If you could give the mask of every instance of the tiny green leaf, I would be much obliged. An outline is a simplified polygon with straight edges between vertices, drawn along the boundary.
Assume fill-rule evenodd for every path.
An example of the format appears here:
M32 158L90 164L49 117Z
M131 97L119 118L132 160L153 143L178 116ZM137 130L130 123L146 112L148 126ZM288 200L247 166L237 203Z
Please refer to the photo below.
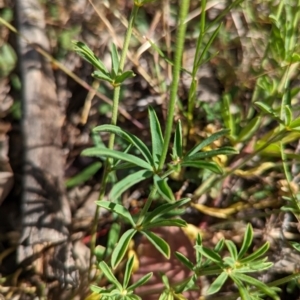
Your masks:
M258 116L254 118L242 129L237 138L237 142L240 142L245 141L252 137L257 131L261 123L262 117L260 116Z
M127 290L132 291L133 291L138 287L144 285L153 275L152 271L151 273L149 273L145 275L141 278L139 279L133 284L129 287L128 288Z
M170 286L169 279L168 278L165 274L161 273L161 277L162 281L166 288L167 287L169 290Z
M152 155L155 167L157 167L159 163L160 158L163 148L163 137L160 124L154 109L150 106L148 109L150 123L150 127L152 143Z
M144 227L142 228L147 229L158 227L169 226L182 227L186 227L187 225L186 221L185 221L181 219L172 219L168 220L159 220L151 222L147 225L142 226Z
M74 49L77 53L79 55L89 62L91 64L96 68L106 74L110 74L109 73L104 64L96 57L94 53L85 43L78 41L73 41L74 47Z
M106 81L110 83L114 82L113 81L109 74L107 74L101 71L94 71L92 74L92 75L94 78Z
M161 178L157 175L155 175L154 178L154 183L157 189L159 194L166 200L172 203L173 202L175 202L175 198L173 193L171 189L167 183L167 178L163 179Z
M175 252L175 255L178 260L185 266L190 270L193 270L194 268L194 264L185 256L181 253L179 252Z
M104 288L99 287L95 285L90 285L90 288L92 292L97 293L101 293Z
M165 203L159 206L149 213L146 216L143 223L145 225L158 219L159 218L181 206L182 206L191 201L191 199L189 198L184 198L171 204L169 203Z
M195 249L201 253L203 255L212 261L219 264L222 264L222 259L218 253L208 248L201 246L195 246Z
M240 260L241 263L251 263L249 262L253 261L263 255L268 251L269 247L269 243L267 242L263 245L253 253L248 256L245 258Z
M222 287L228 278L228 274L226 272L222 272L214 281L210 286L206 293L207 295L211 295L217 293Z
M247 275L241 273L239 274L238 275L239 279L243 281L252 286L254 286L256 287L267 295L274 299L280 299L278 295L276 293L272 288L267 286L265 283Z
M235 137L236 131L236 125L234 116L231 112L230 109L230 105L232 101L232 96L228 93L224 95L222 100L222 115L225 126L230 130L230 135L231 137Z
M147 170L141 170L129 175L120 181L115 184L114 184L113 188L112 188L109 196L112 201L116 201L117 198L124 192L137 183L146 179L150 177L153 173Z
M276 116L276 115L273 109L268 105L262 102L257 101L257 102L254 103L260 110L266 114L270 114L274 116Z
M127 260L126 267L124 273L123 288L127 288L132 272L134 261L134 256L131 256L128 261Z
M253 300L247 289L243 283L240 279L238 275L240 274L231 273L229 276L234 282L237 286L241 297L241 299L246 300Z
M253 231L252 227L250 223L248 223L245 233L242 245L238 255L238 259L241 259L247 251L252 243L253 237Z
M133 155L118 151L100 147L94 147L83 150L82 154L80 155L87 156L93 156L100 157L102 156L116 159L129 162L139 167L152 171L152 167L150 164L143 160Z
M122 235L117 245L112 254L111 260L111 264L114 270L123 258L126 252L130 242L134 235L135 235L136 231L135 229L129 229Z
M291 241L290 243L293 248L299 252L300 252L300 243L299 242L295 242Z
M154 245L156 249L160 252L168 259L170 258L170 248L168 244L161 238L152 232L150 231L144 231L144 230L140 232L147 237L147 239Z
M290 128L295 128L300 126L300 117L299 117L295 119L290 123Z
M126 79L135 77L135 73L133 71L129 70L130 71L126 71L119 75L118 74L114 80L115 85L116 84L120 84L124 82Z
M108 236L106 248L106 254L105 252L106 257L110 256L118 241L120 236L121 228L120 224L116 222L114 222L111 226L109 231Z
M176 129L174 137L173 154L173 158L181 158L183 153L182 152L182 127L181 122L179 119L176 126Z
M239 153L235 148L231 147L224 147L217 149L208 151L200 152L197 153L193 155L188 156L188 159L186 160L198 160L200 159L213 157L219 155L228 155L237 154ZM185 161L184 159L183 162Z
M186 157L187 157L191 156L195 154L208 145L212 143L221 137L229 133L231 131L228 129L224 129L222 130L217 132L213 134L207 138L197 145L192 148L186 155Z
M224 239L220 239L214 248L214 251L219 252L223 249L225 242L225 240Z
M102 271L106 277L110 282L114 283L119 290L122 290L122 285L118 282L117 278L116 278L111 270L105 262L106 261L103 261L99 263L99 266Z
M177 294L185 292L183 291L188 291L192 289L196 286L197 286L196 283L197 277L195 274L191 276L182 281L180 284L175 286L174 289L176 293ZM178 300L186 300L186 299L182 294L182 298L178 298Z
M119 72L119 57L117 48L115 44L113 43L112 42L111 51L112 68L113 76L114 79L118 74Z
M95 162L93 163L84 169L79 173L73 177L69 179L65 182L65 186L68 188L69 188L80 185L89 179L95 174L96 174L101 167L102 167L102 163L100 162Z
M125 207L119 204L113 202L102 200L101 201L97 201L95 202L97 205L113 212L116 213L124 218L134 226L135 226L135 224L130 213L129 212Z
M211 45L214 40L218 34L219 31L222 25L222 22L220 22L210 37L208 41L208 42L205 43L205 46L199 58L198 59L196 66L199 67L200 67L202 63L202 59L204 56L208 51L211 47Z
M93 132L107 132L114 133L134 146L138 149L147 161L148 163L152 165L153 163L152 156L147 146L136 136L123 130L123 129L117 126L108 124L106 125L102 125L98 126L93 129Z
M231 241L229 240L225 240L225 243L229 251L232 258L236 261L238 257L236 245Z
M223 174L223 170L222 169L217 163L213 162L209 162L200 160L201 161L191 160L185 160L180 164L183 166L196 168L203 169L207 169L217 174Z
M287 105L286 104L284 108L285 112L285 124L286 126L290 126L293 117L292 112L289 106Z
M98 262L103 260L105 252L106 252L106 248L100 245L97 245L95 248L94 253L96 257Z

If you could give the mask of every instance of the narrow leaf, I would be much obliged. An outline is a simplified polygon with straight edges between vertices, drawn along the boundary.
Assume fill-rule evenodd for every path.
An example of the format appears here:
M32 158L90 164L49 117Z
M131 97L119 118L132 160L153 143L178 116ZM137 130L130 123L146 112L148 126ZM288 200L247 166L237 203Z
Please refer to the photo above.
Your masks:
M190 270L192 271L194 268L194 264L185 256L181 253L176 251L175 254L176 258L185 266Z
M145 226L144 224L143 228L146 229L148 229L158 227L169 226L182 227L186 227L187 225L186 221L185 221L181 219L171 219L169 220L159 220L152 222L149 224Z
M220 239L214 248L214 251L219 252L223 249L225 242L223 238L221 239Z
M102 271L107 279L111 282L114 283L119 290L122 290L122 285L118 282L117 278L116 278L111 270L105 262L106 261L103 261L99 263L99 266Z
M269 243L267 241L265 244L258 249L256 251L245 258L240 260L241 263L248 263L255 260L256 259L263 255L268 251L269 247Z
M218 34L219 31L222 25L221 21L209 39L208 42L205 43L205 46L197 62L197 67L200 67L202 63L202 59L211 47L211 45L214 40Z
M127 288L132 272L133 267L134 263L134 256L131 256L127 262L126 265L124 273L123 286L123 288Z
M148 240L154 245L157 250L161 253L168 259L170 258L170 248L168 244L161 238L152 232L148 231L141 231L142 234L145 235Z
M126 290L130 291L134 291L137 287L144 285L153 275L152 271L151 273L149 273L145 275L141 278L139 279Z
M289 105L285 105L284 109L285 113L285 124L286 126L290 126L293 117L292 112Z
M67 180L66 179L65 185L67 188L71 188L72 187L77 186L83 183L89 179L95 174L96 174L101 167L102 167L102 163L100 162L97 162L93 163L84 169L79 173L73 177Z
M274 299L279 299L278 295L277 294L272 288L267 286L265 283L247 275L243 274L238 274L240 280L241 280L247 283L248 284L256 287L267 295Z
M215 141L221 137L229 133L231 131L228 129L224 129L222 130L217 132L213 134L207 138L197 145L192 148L186 155L187 157L191 156L195 154L203 148Z
M123 258L126 252L130 242L134 235L135 235L136 231L135 229L130 229L124 233L121 237L117 245L112 254L111 260L111 264L114 269L115 269Z
M237 154L239 153L235 148L231 147L223 147L221 148L203 152L199 152L193 155L189 156L188 155L188 160L196 160L200 159L213 157L219 155L228 155Z
M113 81L109 74L107 74L101 71L94 71L92 74L92 75L94 78L106 81L110 83L113 82Z
M95 147L93 148L89 148L84 150L81 154L81 155L86 156L95 156L97 157L102 156L116 159L129 162L139 167L152 171L152 166L145 161L133 155L114 150L109 149L105 148Z
M290 128L296 128L300 126L300 117L297 118L290 123Z
M106 247L106 254L105 252L106 257L109 257L113 251L113 250L119 239L121 231L121 226L119 223L115 222L111 225L108 235L108 237Z
M147 170L141 170L129 175L120 181L115 184L114 184L113 188L112 188L109 196L112 201L114 201L120 197L123 192L124 192L137 183L142 181L150 177L153 173Z
M148 109L150 123L150 127L152 143L152 155L155 167L156 166L157 167L159 163L160 158L163 148L163 137L160 124L154 109L150 106Z
M242 129L237 138L237 142L240 142L245 141L251 138L257 131L261 123L262 117L260 116L258 116L254 118Z
M125 207L119 204L108 201L102 200L100 201L96 201L95 203L99 206L111 211L111 212L116 213L124 218L134 226L135 226L135 224L130 213L129 212Z
M240 279L239 276L235 276L237 275L233 273L232 272L229 276L234 282L237 286L242 300L253 300L251 296L248 291L248 290ZM236 274L238 275L240 274Z
M179 119L176 126L176 129L174 137L173 154L174 157L177 158L181 158L182 156L182 127L181 122Z
M148 148L138 137L131 134L125 131L119 127L114 125L108 125L102 125L98 126L93 129L93 132L108 132L113 133L125 140L137 148L141 153L147 161L148 163L152 165L153 163L152 156Z
M202 169L207 169L217 174L223 174L223 170L222 169L217 163L213 162L201 161L203 160L197 161L191 160L187 160L181 163L182 166L197 168Z
M173 193L171 189L167 183L167 178L163 179L156 175L154 177L154 183L157 189L159 194L166 200L172 203L173 202L175 202L175 198Z
M271 114L273 115L274 113L273 109L268 105L262 102L256 101L254 104L263 112L267 114Z
M117 48L115 44L113 43L112 42L111 53L112 67L113 77L116 77L118 75L119 69L119 57Z
M238 257L236 245L231 241L229 240L225 240L225 243L229 251L231 256L234 260L235 261L236 261Z
M126 79L135 77L135 73L133 71L129 70L130 71L126 71L121 74L117 76L116 77L114 81L116 84L120 84L124 82Z
M207 295L211 295L217 293L222 287L228 278L228 274L226 272L222 272L214 281L210 286L206 293Z
M252 243L253 237L253 231L252 227L250 223L248 223L245 233L242 245L238 255L238 259L241 259L247 251Z
M85 43L78 41L73 41L74 47L74 49L77 53L79 55L89 62L91 64L96 68L107 74L109 73L104 64L96 57L94 53Z
M195 274L183 280L180 284L175 286L174 289L177 295L176 295L177 297L179 293L183 293L184 291L188 291L196 287L197 285L196 280L197 282L197 277ZM179 300L186 300L186 298L182 295L180 295L180 298L174 299Z
M232 96L228 93L224 95L222 101L222 112L221 112L225 126L230 130L230 136L234 138L236 133L236 127L234 115L231 113L230 109L230 105L232 101Z
M144 220L144 225L154 221L163 216L169 212L174 210L179 207L184 205L191 201L191 199L189 198L184 198L182 199L181 199L172 204L168 203L165 203L156 208L148 214L146 216Z
M90 285L90 290L95 293L99 293L97 294L101 293L104 288L99 287L95 285ZM99 295L98 296L99 298Z
M206 257L212 261L219 264L222 264L222 259L219 254L212 250L208 248L201 246L195 246L196 251L197 250Z

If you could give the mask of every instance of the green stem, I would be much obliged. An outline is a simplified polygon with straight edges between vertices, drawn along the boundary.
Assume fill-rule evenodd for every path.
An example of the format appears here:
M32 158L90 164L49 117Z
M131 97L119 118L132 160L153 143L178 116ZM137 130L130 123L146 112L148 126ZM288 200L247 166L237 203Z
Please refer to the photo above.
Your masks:
M123 71L130 41L132 33L134 22L137 15L138 10L138 6L134 5L133 9L131 13L125 37L120 59L119 70L121 72ZM93 263L93 257L95 249L96 241L96 237L99 215L100 208L101 207L97 206L95 212L92 225L91 238L90 251L90 255L89 274L91 274ZM120 86L114 88L114 91L112 109L111 125L115 125L117 124L120 93ZM99 194L99 200L103 200L106 190L107 181L111 166L111 162L108 158L105 163ZM115 134L111 133L109 139L108 148L112 150L114 148Z
M195 94L195 87L197 83L197 72L200 65L203 56L203 52L200 57L200 52L203 41L205 28L206 4L206 0L202 0L204 1L201 1L201 12L200 27L200 31L199 36L197 40L197 44L196 49L193 65L192 76L192 81L191 86L189 90L188 101L188 113L187 117L188 121L188 129L187 136L189 136L189 133L192 126L193 120L193 112L196 95Z
M125 37L122 51L120 60L119 69L120 72L123 72L124 67L127 54L130 41L132 33L133 27L137 14L139 7L135 5L134 5L133 9L131 13L126 33ZM111 125L117 125L118 111L120 92L120 86L116 87L115 86L114 92L112 110ZM110 134L108 149L113 149L114 145L115 134Z
M164 137L164 143L162 153L161 155L158 169L162 170L165 162L169 146L173 125L173 121L177 96L178 87L179 83L182 58L183 49L185 38L186 26L185 20L187 16L189 7L189 0L183 0L180 2L179 13L179 22L177 30L177 35L176 40L174 62L172 83L171 84L170 96L169 105L167 116L167 120Z

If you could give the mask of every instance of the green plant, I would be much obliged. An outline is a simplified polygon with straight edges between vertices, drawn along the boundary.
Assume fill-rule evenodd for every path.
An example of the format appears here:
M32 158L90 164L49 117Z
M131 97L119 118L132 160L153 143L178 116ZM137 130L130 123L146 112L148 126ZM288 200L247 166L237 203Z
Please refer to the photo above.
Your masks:
M154 227L171 226L184 227L186 223L180 216L191 199L185 198L176 201L172 190L168 183L170 175L179 172L187 167L207 170L213 173L212 178L220 181L235 171L256 155L264 151L269 145L278 142L290 131L299 132L299 118L293 119L288 91L282 95L287 100L282 102L279 112L266 103L257 101L258 92L253 95L253 102L262 112L259 116L252 118L254 109L249 114L250 122L241 129L230 113L230 106L232 99L230 93L223 95L223 121L227 128L214 133L190 149L186 149L188 136L184 134L180 120L174 125L174 119L181 72L188 72L182 68L181 63L187 25L185 21L189 7L189 0L180 1L174 61L170 61L154 42L150 42L154 50L173 67L173 78L170 88L170 97L164 135L155 110L150 106L148 111L150 127L151 143L150 147L139 138L117 126L117 114L120 95L120 87L125 80L134 76L134 72L123 70L130 37L138 9L148 1L135 1L120 58L116 46L112 44L111 51L112 66L110 72L83 42L75 42L75 51L95 67L93 74L95 78L106 81L112 85L114 94L111 124L98 126L93 129L93 133L109 132L110 136L108 147L96 145L83 151L82 155L106 158L103 178L93 226L93 238L90 252L97 255L95 244L95 236L99 207L105 208L118 216L120 220L131 227L120 236L115 248L106 253L102 252L96 257L100 258L99 269L112 284L110 288L92 286L93 291L100 294L102 299L140 299L133 294L136 287L145 283L152 275L148 274L133 285L128 286L133 264L133 258L129 259L126 265L123 285L113 274L113 270L117 268L127 252L130 242L138 232L143 235L166 257L170 258L170 247L163 239L151 231ZM277 300L279 289L271 284L266 284L249 275L268 269L272 266L265 255L269 247L268 242L252 253L248 253L253 240L253 228L248 224L240 251L231 240L221 240L213 250L203 246L200 234L196 241L196 265L179 252L176 257L189 269L193 272L192 276L180 283L172 286L165 275L161 276L166 289L161 294L160 299L184 299L182 293L195 288L198 276L211 275L217 276L206 293L211 294L217 293L229 278L235 283L242 299L262 299L265 295ZM196 73L200 66L214 56L209 56L208 50L216 38L221 27L220 19L233 7L243 1L235 1L211 24L207 26L205 15L206 1L202 1L202 15L200 21L200 34L197 40L196 53L191 74L192 79L188 97L187 113L186 111L188 133L193 125L193 110L196 98ZM259 145L256 151L247 157L236 167L226 171L211 158L222 155L233 155L238 153L235 146L250 139L261 125L264 115L270 116L281 124L278 128L268 134L264 143ZM135 184L151 177L152 183L146 203L138 215L133 217L120 200L121 195ZM108 174L121 169L134 169L135 172L121 179L114 185L109 194L109 201L104 200ZM228 137L234 147L223 146L208 151L206 147L222 137ZM125 151L114 150L114 141L116 135L128 144ZM287 60L292 63L298 62L298 56L292 53L292 49L295 45L291 43L287 52L291 55ZM157 195L166 202L160 203L150 212L150 207ZM267 78L263 76L257 84L261 87L270 86ZM210 28L216 27L204 46L204 36ZM174 131L174 135L171 151L171 160L168 160L169 145ZM120 231L120 227L114 229L114 236L118 235ZM229 256L222 254L226 245ZM284 159L285 154L281 143L281 155ZM284 80L280 86L287 86ZM105 262L110 258L110 266ZM196 196L206 190L202 189ZM92 254L90 264L92 266Z
M134 261L134 257L132 257L126 262L126 267L124 273L124 277L123 284L118 281L109 267L104 261L100 262L99 267L105 276L113 285L112 287L108 289L95 286L91 286L91 290L96 293L101 294L101 299L106 300L112 299L135 300L141 299L140 297L134 294L134 290L138 287L144 284L151 278L152 274L150 273L144 276L136 282L129 286L130 277L132 273Z

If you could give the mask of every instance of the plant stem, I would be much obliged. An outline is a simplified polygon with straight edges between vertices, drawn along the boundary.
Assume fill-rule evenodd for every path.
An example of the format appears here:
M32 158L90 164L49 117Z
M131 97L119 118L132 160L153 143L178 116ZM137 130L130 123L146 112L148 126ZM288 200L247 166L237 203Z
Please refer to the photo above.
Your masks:
M119 72L123 71L130 41L132 33L134 22L137 15L138 10L138 6L134 5L133 9L131 13L126 33L122 50L121 55L119 67ZM93 255L95 250L96 242L96 237L98 222L100 208L101 207L97 206L95 212L93 220L91 236L90 251L90 255L89 274L91 274L92 267L93 263ZM113 102L112 105L112 110L111 125L117 125L119 103L120 93L120 85L114 88ZM108 176L110 171L111 163L110 159L107 159L105 163L99 194L99 200L102 201L105 195ZM109 139L108 148L112 150L114 148L115 134L111 133Z
M180 76L180 72L182 61L183 46L184 46L186 28L187 26L185 22L188 13L189 7L189 0L181 0L179 8L179 18L176 38L174 62L172 83L171 84L169 106L167 116L167 120L164 137L164 143L162 153L160 159L158 170L162 170L165 162L169 146L173 125L173 120L174 116L177 97L178 88Z

